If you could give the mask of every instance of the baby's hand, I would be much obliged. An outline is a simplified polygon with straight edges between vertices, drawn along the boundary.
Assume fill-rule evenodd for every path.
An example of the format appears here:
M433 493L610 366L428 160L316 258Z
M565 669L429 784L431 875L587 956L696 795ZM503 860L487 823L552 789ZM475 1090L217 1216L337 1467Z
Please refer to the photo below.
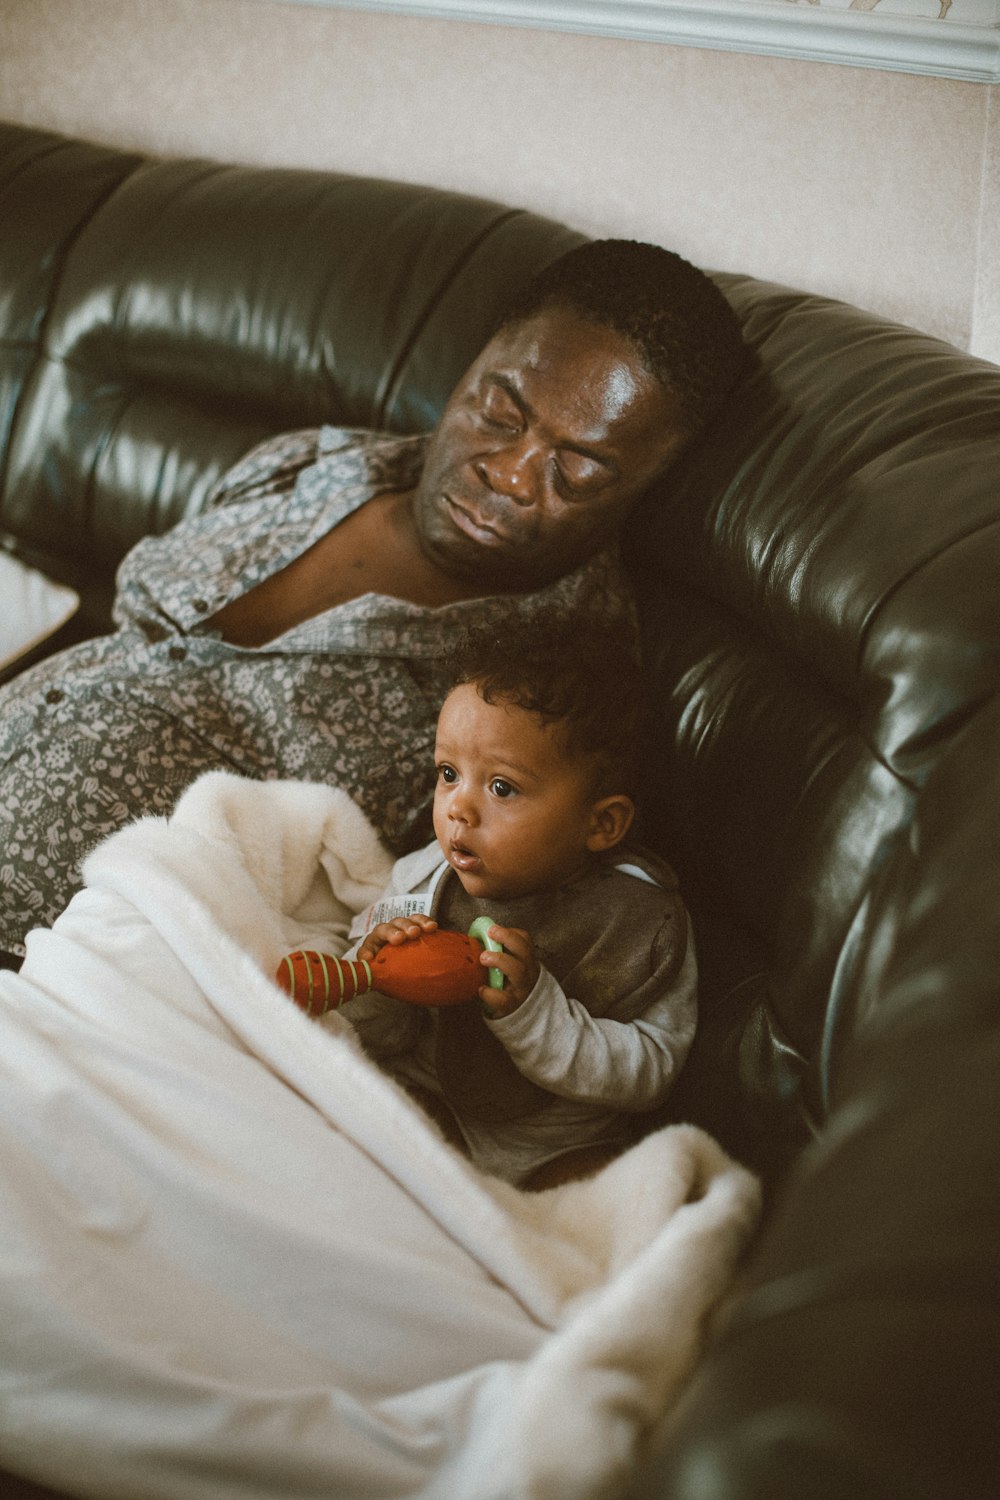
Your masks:
M495 924L488 929L488 936L503 944L503 952L484 951L480 956L482 966L498 970L504 975L505 983L503 989L495 989L485 984L478 993L494 1019L511 1014L522 1005L538 981L540 969L530 934L522 930L505 928Z
M406 917L399 917L379 924L367 933L356 955L357 961L372 960L382 946L388 944L397 946L418 936L422 932L430 932L436 930L437 922L423 914L416 914Z

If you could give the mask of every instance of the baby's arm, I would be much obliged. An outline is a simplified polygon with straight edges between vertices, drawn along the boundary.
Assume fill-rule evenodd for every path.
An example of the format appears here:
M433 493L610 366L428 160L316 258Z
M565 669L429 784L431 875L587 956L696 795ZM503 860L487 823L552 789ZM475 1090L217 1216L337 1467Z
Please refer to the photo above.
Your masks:
M544 967L528 999L508 1013L488 1022L522 1074L551 1092L567 1099L639 1112L653 1108L664 1100L685 1061L695 1031L697 972L693 946L690 942L683 962L666 992L634 1020L626 1022L592 1016L583 1004L569 996Z

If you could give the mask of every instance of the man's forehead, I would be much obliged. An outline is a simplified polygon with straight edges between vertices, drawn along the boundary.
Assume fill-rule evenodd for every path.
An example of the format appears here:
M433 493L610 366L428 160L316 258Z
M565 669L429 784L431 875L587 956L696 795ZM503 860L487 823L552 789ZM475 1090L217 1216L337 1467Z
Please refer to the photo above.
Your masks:
M609 324L586 318L564 304L551 304L524 318L503 325L484 348L483 358L487 364L494 362L504 366L514 359L520 367L540 369L557 359L600 362L612 359L649 374L641 349L635 341Z
M567 415L585 423L595 422L592 441L603 441L617 425L650 419L658 425L668 418L673 404L670 393L649 371L637 346L625 335L607 325L590 322L559 306L504 328L489 342L474 369L478 377L508 393L529 417L536 415L535 402L554 403Z

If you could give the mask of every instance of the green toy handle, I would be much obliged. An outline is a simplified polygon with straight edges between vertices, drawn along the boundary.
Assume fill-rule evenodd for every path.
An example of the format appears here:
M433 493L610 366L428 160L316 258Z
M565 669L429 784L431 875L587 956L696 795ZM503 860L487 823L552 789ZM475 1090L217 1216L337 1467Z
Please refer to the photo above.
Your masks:
M487 935L489 928L494 925L494 919L489 916L482 916L475 919L468 929L468 935L481 943L488 951L497 952L503 952L503 947L501 943ZM490 966L488 970L488 983L491 988L502 989L505 982L503 972Z

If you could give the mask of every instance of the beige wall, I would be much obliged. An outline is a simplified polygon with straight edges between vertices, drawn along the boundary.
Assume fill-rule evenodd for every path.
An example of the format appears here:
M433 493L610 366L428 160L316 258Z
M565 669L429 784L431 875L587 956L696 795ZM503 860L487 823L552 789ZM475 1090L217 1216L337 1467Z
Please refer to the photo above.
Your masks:
M643 43L255 0L0 0L0 116L123 145L242 161L314 165L442 184L514 202L565 220L583 231L656 239L706 266L745 271L845 298L1000 360L1000 275L993 252L1000 229L997 87L928 77Z

